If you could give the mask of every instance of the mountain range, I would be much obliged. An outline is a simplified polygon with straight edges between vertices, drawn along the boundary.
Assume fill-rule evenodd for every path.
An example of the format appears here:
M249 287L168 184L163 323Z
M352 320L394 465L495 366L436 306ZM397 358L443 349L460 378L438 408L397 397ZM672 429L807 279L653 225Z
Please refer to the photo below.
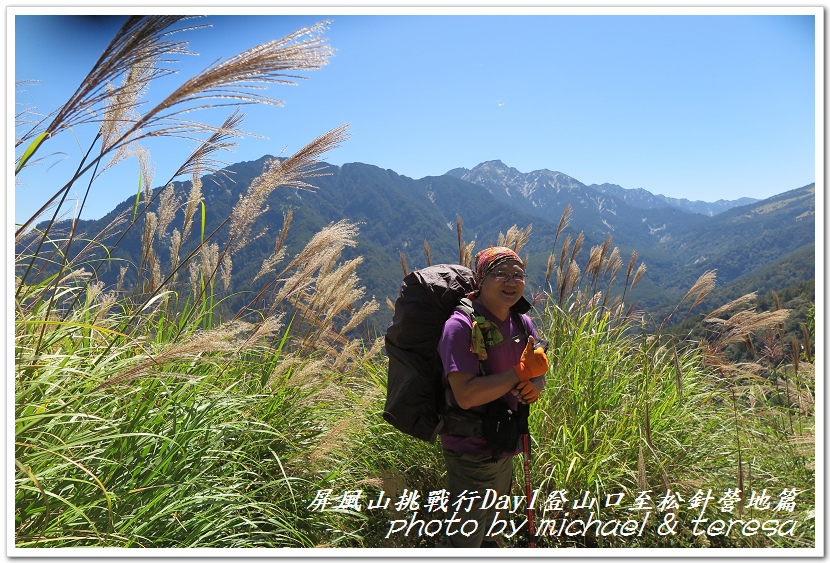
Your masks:
M497 161L488 161L470 170L457 168L443 175L413 179L367 164L325 165L322 176L309 179L315 191L278 187L267 200L268 209L254 229L269 230L233 257L233 291L254 291L250 284L264 259L272 253L286 210L292 210L293 220L286 242L289 255L301 250L313 234L330 223L344 219L361 223L357 247L345 249L343 258L364 257L357 271L369 298L394 300L402 280L401 252L410 270L428 265L424 244L428 243L432 263L459 261L456 218L462 221L464 243L475 240L476 251L488 245L513 226L524 229L532 224L531 236L523 251L528 256L529 288L542 286L560 218L568 205L572 210L570 222L558 239L557 253L565 236L584 232L585 239L580 261L583 265L592 246L601 245L610 234L625 262L634 250L647 267L645 276L628 298L647 311L657 311L675 305L703 272L716 268L720 299L730 296L729 286L752 278L759 285L751 290L765 293L815 277L815 184L797 188L767 199L708 202L680 200L609 184L586 185L562 173L542 170L524 174ZM265 156L255 161L241 162L202 178L206 217L205 233L218 227L270 157ZM112 254L135 265L140 255L141 229L132 229ZM131 197L98 221L78 221L78 229L89 234L96 233L119 213L135 205ZM383 307L373 320L380 329L387 327L392 313ZM174 189L183 202L187 199L191 182L174 182ZM118 268L99 272L105 282L114 284ZM181 228L183 212L179 211L168 229ZM127 273L126 282L135 281L134 266ZM221 228L217 240L224 240Z
M514 168L506 166L498 160L481 163L472 170L461 168L450 170L447 174L487 187L497 198L503 193L506 200L531 199L534 192L559 191L563 189L592 190L615 197L632 207L648 209L667 207L672 207L688 212L712 216L736 206L749 205L759 200L754 198L744 197L734 200L720 200L713 202L673 198L658 194L654 194L641 188L627 189L615 184L606 183L586 185L573 178L562 173L543 170L523 174Z

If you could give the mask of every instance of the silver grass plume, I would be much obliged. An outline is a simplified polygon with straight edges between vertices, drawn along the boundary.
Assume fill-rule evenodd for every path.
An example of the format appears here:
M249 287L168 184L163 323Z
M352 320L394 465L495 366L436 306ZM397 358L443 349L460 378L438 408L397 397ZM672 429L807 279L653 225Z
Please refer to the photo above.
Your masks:
M126 274L128 270L128 266L120 266L120 269L118 279L116 286L116 292L121 292L123 289Z
M513 247L514 252L519 253L523 247L527 244L532 230L532 223L524 230L518 230L516 235L515 240Z
M149 206L150 200L151 185L153 180L155 167L151 160L149 151L135 143L135 148L138 154L142 180L143 182L143 201L145 206Z
M159 260L155 252L154 253L151 248L149 261L150 265L150 291L155 292L161 285L163 281Z
M556 261L554 252L552 251L549 256L547 261L546 270L545 283L548 284L550 283L550 278Z
M113 166L128 156L129 136L128 132L139 118L138 110L139 100L146 90L152 77L154 60L140 57L128 70L124 75L122 87L116 88L110 84L106 84L106 90L109 95L104 101L103 116L99 131L101 136L101 154L105 154L118 143L118 148L107 164L103 167L101 172ZM135 136L139 131L135 131L131 134Z
M173 174L173 178L183 175L193 175L210 174L227 165L227 162L210 158L213 153L220 150L232 151L232 147L238 146L238 143L229 141L229 139L242 136L242 133L238 130L245 114L240 113L237 108L225 121L220 127L215 129L209 138L201 143L195 151L189 156L178 170Z
M286 313L282 312L277 314L269 316L256 326L255 330L252 333L239 347L238 351L248 348L253 343L266 337L271 336L281 330L284 325L283 320Z
M365 294L365 289L361 287L354 287L357 280L349 280L349 284L344 284L332 297L332 301L327 305L323 319L324 326L330 324L337 315L352 308L352 304L362 298Z
M400 259L401 265L403 272L404 277L406 277L409 273L405 256L402 250L399 250Z
M571 254L571 261L574 261L576 256L579 252L581 248L584 241L584 232L580 232L576 239L574 243L573 250Z
M71 270L66 273L58 282L59 285L64 285L71 281L72 282L82 283L89 279L93 275L84 268L78 268L80 269Z
M301 29L281 39L267 42L214 65L187 81L152 111L154 115L179 104L213 98L233 99L237 103L263 103L273 105L283 105L280 100L251 92L266 88L253 83L274 83L296 85L293 79L302 79L306 77L286 73L297 71L316 70L327 64L333 52L320 35L329 26L327 20L311 27Z
M89 284L87 287L87 305L90 306L94 303L103 292L104 284L102 281L98 280Z
M200 247L200 262L201 274L208 284L212 281L218 266L219 256L219 247L218 243L208 243Z
M605 261L608 257L610 249L611 251L612 236L609 234L606 238L603 244L600 259L600 269L605 263Z
M314 294L308 303L308 307L313 310L326 304L332 302L334 293L343 287L354 273L358 265L363 261L363 257L358 257L349 261L334 269L331 268L332 264L326 264L318 274L316 281Z
M360 340L352 340L347 345L342 348L342 350L338 355L332 365L333 370L338 372L343 373L347 363L355 358L355 354L361 342Z
M220 276L222 281L224 290L228 291L230 287L232 266L232 258L230 254L226 254L222 259L221 264L219 268L220 272Z
M307 78L290 72L316 70L327 64L333 52L320 35L327 28L328 22L322 22L314 26L301 29L281 39L268 42L213 65L185 82L158 105L150 109L125 132L117 143L149 137L164 136L194 139L195 135L210 131L216 132L216 128L180 118L185 113L206 108L232 104L237 105L259 103L280 106L283 102L255 91L267 89L267 84L283 84L296 85L295 79ZM141 128L142 134L136 134Z
M119 227L128 222L128 217L131 212L130 210L125 210L119 214L97 234L95 235L94 240L100 242L104 241L111 236L119 233Z
M617 271L622 266L622 261L619 256L619 251L618 247L614 247L610 255L606 264L604 275L608 275L609 269L613 269L612 276L616 275Z
M383 336L378 336L380 337L376 338L371 347L364 355L364 360L370 360L378 356L385 343Z
M227 252L233 254L249 242L250 233L257 218L267 210L267 206L263 207L268 196L278 187L314 189L311 185L303 181L304 178L321 176L322 165L319 159L325 152L337 147L348 138L347 124L332 130L320 136L293 155L284 160L274 159L266 164L263 173L252 181L245 196L235 205L230 218Z
M475 246L475 241L471 241L463 250L463 258L462 265L472 269L473 255L473 250Z
M292 71L303 71L316 70L327 64L333 51L319 34L327 28L328 22L323 22L312 27L301 29L281 39L268 42L213 65L184 83L157 106L151 109L134 125L134 129L144 128L145 132L135 138L140 139L147 136L164 136L194 139L196 135L209 131L217 131L214 127L181 118L183 114L197 110L233 104L265 104L283 106L283 101L255 92L267 89L267 84L281 84L296 85L295 79L303 79L307 77L291 74Z
M790 309L782 309L775 311L767 311L759 313L752 311L742 311L733 315L724 324L721 336L716 340L720 344L728 344L734 342L740 342L747 335L751 332L774 328L780 323L786 320L790 313Z
M95 316L94 324L100 324L105 318L107 314L117 301L117 295L112 292L108 292L101 295L99 301Z
M561 273L567 265L567 258L570 247L571 241L571 236L567 235L564 241L559 262L559 269Z
M358 232L357 224L342 220L336 223L332 223L314 235L303 250L289 263L280 275L284 274L302 263L306 268L312 261L315 265L312 272L327 262L320 255L323 250L333 246L337 248L354 247L357 243L355 238Z
M199 288L200 272L200 268L195 260L188 263L189 279L191 287L191 291L194 296L200 295Z
M602 247L598 246L593 246L590 251L589 258L583 271L583 275L590 274L594 275L598 272L601 267L601 257Z
M758 295L754 292L746 294L715 309L706 315L702 320L705 321L716 318L728 311L749 303L751 301Z
M286 250L283 246L293 217L293 212L289 209L283 213L284 222L279 236L276 241L273 253L263 261L260 270L254 278L254 282L261 277L272 272L277 263L283 260L286 254Z
M642 262L641 263L636 272L633 279L631 285L631 289L640 281L644 274L646 270L646 264Z
M175 214L181 204L181 199L175 195L174 185L170 185L161 192L158 208L158 233L159 243L163 240L167 229L175 217Z
M635 264L638 257L638 254L635 249L632 253L630 260L628 264L625 282L625 287L628 287L628 283Z
M154 68L147 74L141 75L141 83L136 84L135 79L125 86L108 90L107 86L115 82L118 77L129 73L131 69L140 69L152 63L159 62L165 63L171 62L166 56L191 53L186 49L187 42L164 40L177 30L168 29L188 16L181 15L166 15L164 16L131 16L117 33L73 95L57 112L45 132L50 135L63 127L70 128L82 123L97 119L91 110L100 103L121 97L123 90L134 91L150 80L172 72L164 68Z
M379 308L378 304L374 299L363 304L358 312L352 315L351 319L347 323L340 331L340 337L357 326L362 322L370 315L377 311Z
M303 251L296 255L286 268L280 273L279 277L298 266L301 266L291 277L287 279L276 297L276 304L308 287L313 282L313 273L327 264L347 246L354 247L356 243L357 225L344 220L332 224L315 234L307 244Z
M567 295L575 286L580 275L579 269L575 261L571 261L568 266L567 271L563 274L560 287L560 302L564 295Z
M572 212L572 208L570 204L568 204L561 217L559 222L554 240L553 246L555 247L556 242L558 238L561 233L567 226L570 222Z
M151 355L134 365L122 370L118 374L95 387L92 392L115 385L123 384L136 379L154 375L160 375L157 370L170 361L181 358L199 357L201 361L210 361L209 353L235 352L240 347L236 341L242 332L250 329L250 324L238 322L229 322L211 330L199 332L181 341L174 343L155 354Z
M263 276L272 272L277 264L283 260L286 254L286 248L281 248L274 253L268 256L263 262L259 271L251 283L255 282Z
M193 219L202 200L202 194L201 190L202 184L198 166L193 171L191 181L191 187L185 209L183 227L182 232L185 237L189 234Z
M500 232L498 239L497 246L510 247L514 252L518 253L527 241L527 240L532 229L532 223L524 232L515 225L509 228L506 234Z
M152 212L147 212L145 215L144 228L142 232L142 257L146 257L141 261L146 261L146 258L149 254L157 229L158 222L156 213Z
M715 288L716 270L710 270L702 274L680 302L684 301L692 295L696 295L695 300L689 310L690 311L706 298L710 292Z
M276 242L275 247L274 253L276 253L283 249L283 246L285 242L289 228L293 218L293 211L289 209L283 212L283 217L284 221L283 226L281 230L280 235Z
M171 268L173 275L171 282L175 282L178 275L177 269L179 264L179 254L182 242L182 237L180 231L175 227L171 236L170 248Z

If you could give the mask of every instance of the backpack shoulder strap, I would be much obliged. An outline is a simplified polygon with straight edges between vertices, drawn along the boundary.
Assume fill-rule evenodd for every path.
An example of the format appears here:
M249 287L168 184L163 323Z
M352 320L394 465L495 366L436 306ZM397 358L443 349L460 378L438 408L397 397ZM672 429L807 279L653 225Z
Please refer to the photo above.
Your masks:
M469 318L471 322L475 322L476 313L471 300L465 296L464 298L460 299L454 310L460 312ZM445 396L447 405L451 405L450 397L449 384L445 388ZM479 361L479 374L483 376L484 370L481 361Z
M455 306L454 311L458 311L461 312L467 316L472 320L474 320L475 314L475 310L470 299L465 297L465 298L460 299L459 303Z
M522 331L518 334L510 338L502 340L500 343L494 345L493 347L497 347L507 343L508 342L514 342L518 343L522 342L526 343L528 338L531 335L530 330L524 316L514 311L511 311L515 324L522 327Z
M530 328L526 319L526 316L515 311L510 311L514 315L514 319L516 323L522 326L523 330L521 335L526 342L531 333Z

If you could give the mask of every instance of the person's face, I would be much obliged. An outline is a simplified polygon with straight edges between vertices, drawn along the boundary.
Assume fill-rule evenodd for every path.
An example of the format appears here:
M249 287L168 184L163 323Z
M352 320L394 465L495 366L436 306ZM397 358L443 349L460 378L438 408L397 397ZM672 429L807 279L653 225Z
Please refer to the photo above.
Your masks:
M510 260L499 265L486 275L481 283L479 300L492 312L502 311L517 303L523 294L525 284L524 279L525 271L516 261Z

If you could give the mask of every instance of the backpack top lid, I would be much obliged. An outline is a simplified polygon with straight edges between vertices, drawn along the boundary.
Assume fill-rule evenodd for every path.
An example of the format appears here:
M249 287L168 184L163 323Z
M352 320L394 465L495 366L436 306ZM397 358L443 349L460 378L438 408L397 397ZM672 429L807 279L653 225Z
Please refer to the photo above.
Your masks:
M404 279L396 302L392 323L386 334L386 343L408 351L416 353L425 358L429 358L437 354L437 347L443 329L443 325L461 299L473 290L473 274L471 270L459 265L438 265L411 272Z

